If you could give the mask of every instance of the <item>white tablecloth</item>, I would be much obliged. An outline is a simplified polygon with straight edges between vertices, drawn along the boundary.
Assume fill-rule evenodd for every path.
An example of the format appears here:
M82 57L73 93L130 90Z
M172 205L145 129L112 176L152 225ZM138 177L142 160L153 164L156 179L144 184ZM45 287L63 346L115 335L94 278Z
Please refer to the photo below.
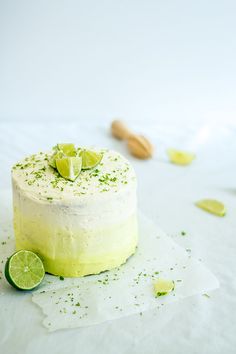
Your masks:
M1 163L0 182L1 190L10 188L10 166L24 155L49 148L58 142L74 142L79 145L100 145L114 148L128 156L136 169L139 181L139 201L141 208L179 244L192 250L193 256L201 259L217 277L220 282L220 288L210 294L210 298L201 295L192 297L165 307L161 310L147 312L140 316L133 316L82 329L64 330L49 334L41 324L43 316L39 308L31 302L31 298L27 294L19 293L19 305L17 309L12 310L10 298L8 306L0 306L0 352L6 354L36 354L97 353L127 354L144 353L150 354L165 353L215 353L234 353L236 345L236 283L235 279L236 259L235 255L236 245L236 169L235 164L236 142L236 127L208 125L179 130L155 124L137 124L136 129L150 136L156 145L156 157L149 161L140 161L129 157L123 144L112 139L108 133L108 127L100 122L90 125L85 123L78 124L34 124L0 123L0 159ZM198 157L190 167L179 167L168 163L164 151L169 146L195 149ZM207 197L215 198L224 202L228 211L224 218L219 218L204 212L194 206L194 201ZM1 206L0 217L10 216L11 210ZM2 322L1 318L7 314L9 320ZM183 229L187 235L181 236Z

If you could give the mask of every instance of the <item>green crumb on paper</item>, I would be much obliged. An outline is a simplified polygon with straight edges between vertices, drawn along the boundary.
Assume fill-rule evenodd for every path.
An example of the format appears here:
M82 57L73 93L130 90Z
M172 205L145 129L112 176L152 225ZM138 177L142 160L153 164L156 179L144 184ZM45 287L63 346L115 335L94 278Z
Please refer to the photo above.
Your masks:
M184 236L186 235L186 232L185 231L181 231L181 235Z
M207 298L211 298L210 297L207 293L205 293L203 294L201 295Z
M75 306L80 307L80 303L78 301L75 305Z
M168 294L168 292L157 292L156 295L156 297L164 296Z
M62 281L64 281L64 277L63 276L59 276L59 279Z

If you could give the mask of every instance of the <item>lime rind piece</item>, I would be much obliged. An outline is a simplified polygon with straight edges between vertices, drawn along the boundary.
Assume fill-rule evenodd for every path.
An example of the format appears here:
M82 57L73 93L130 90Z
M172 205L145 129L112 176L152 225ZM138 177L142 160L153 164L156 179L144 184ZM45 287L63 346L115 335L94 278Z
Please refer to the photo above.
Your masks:
M8 282L14 287L20 290L31 290L37 287L42 281L44 277L45 273L44 267L42 262L38 255L30 251L26 250L20 250L11 256L6 263L5 268L5 276Z
M175 284L173 280L162 279L158 279L154 284L154 289L155 297L165 296L166 295L173 291L175 287Z
M71 181L75 181L76 177L77 178L81 171L82 163L82 158L80 157L62 157L64 158L56 159L56 167L59 173L62 177Z
M79 156L81 156L82 160L82 169L84 170L91 169L98 165L101 162L103 155L99 153L92 151L83 149L79 151Z
M217 216L223 217L226 213L226 209L224 204L221 202L217 200L213 199L204 199L200 200L195 203L197 207L198 207L208 212Z
M197 156L193 153L188 152L180 150L172 149L167 149L167 154L169 158L170 162L171 162L178 165L182 165L182 166L191 164L192 162L196 157Z

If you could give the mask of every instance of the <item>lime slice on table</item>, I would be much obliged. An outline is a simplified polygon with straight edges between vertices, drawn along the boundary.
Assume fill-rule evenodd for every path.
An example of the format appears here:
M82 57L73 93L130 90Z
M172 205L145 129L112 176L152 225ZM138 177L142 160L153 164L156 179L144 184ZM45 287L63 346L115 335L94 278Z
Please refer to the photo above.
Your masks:
M65 143L63 144L57 144L57 148L60 152L61 151L67 156L71 157L76 156L76 150L74 144L69 143Z
M73 181L77 178L81 170L82 164L82 158L80 157L62 157L64 158L56 159L56 166L59 173L63 178Z
M204 199L197 202L196 201L196 206L208 212L221 217L225 215L226 213L226 209L223 203L219 201L212 199Z
M154 283L154 289L155 295L156 297L163 296L168 294L172 291L174 290L175 285L173 280L159 279Z
M34 253L30 251L24 250L20 250L11 256L6 263L5 268L5 276L8 282L14 287L20 290L31 290L38 286L42 281L44 277L45 273L44 267L42 262L40 258Z
M170 162L175 163L173 164L183 165L187 165L191 163L195 158L195 154L188 152L178 150L174 149L168 149L167 152Z
M82 150L78 152L80 153L79 154L82 158L82 169L84 169L84 170L93 168L100 163L102 158L102 154L93 151L87 150Z

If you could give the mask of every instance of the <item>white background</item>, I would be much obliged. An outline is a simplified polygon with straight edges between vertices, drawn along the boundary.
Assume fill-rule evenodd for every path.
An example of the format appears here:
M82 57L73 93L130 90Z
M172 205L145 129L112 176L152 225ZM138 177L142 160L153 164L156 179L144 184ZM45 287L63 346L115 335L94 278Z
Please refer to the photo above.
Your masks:
M200 120L235 120L236 97L236 2L232 0L141 0L36 0L0 0L0 120L55 121L97 119L101 121L108 120L115 116L120 116L128 120L160 121L185 123Z
M9 328L2 327L0 338L4 354L65 354L69 353L98 354L155 354L159 353L190 354L230 354L235 352L235 304L236 294L235 271L235 242L236 214L235 210L236 180L235 162L236 54L236 1L181 1L128 1L91 1L22 1L0 0L0 185L1 189L10 188L10 166L26 154L49 147L59 141L72 141L76 143L104 145L118 150L127 155L125 146L113 140L108 135L109 123L113 117L117 116L129 121L132 127L150 136L156 147L156 158L145 163L131 158L138 174L140 207L177 242L192 250L194 256L201 259L219 279L221 287L208 298L199 296L168 306L160 312L122 319L94 327L62 331L49 335L41 325L43 316L27 296L19 296L19 310L12 315L10 306L0 308L12 318ZM163 153L165 148L171 146L190 147L195 145L197 158L193 165L185 169L168 164ZM227 205L227 217L221 219L202 212L194 206L194 201L203 197L219 198ZM0 208L0 217L5 213L10 217L11 209ZM184 229L189 237L181 238L179 232Z

